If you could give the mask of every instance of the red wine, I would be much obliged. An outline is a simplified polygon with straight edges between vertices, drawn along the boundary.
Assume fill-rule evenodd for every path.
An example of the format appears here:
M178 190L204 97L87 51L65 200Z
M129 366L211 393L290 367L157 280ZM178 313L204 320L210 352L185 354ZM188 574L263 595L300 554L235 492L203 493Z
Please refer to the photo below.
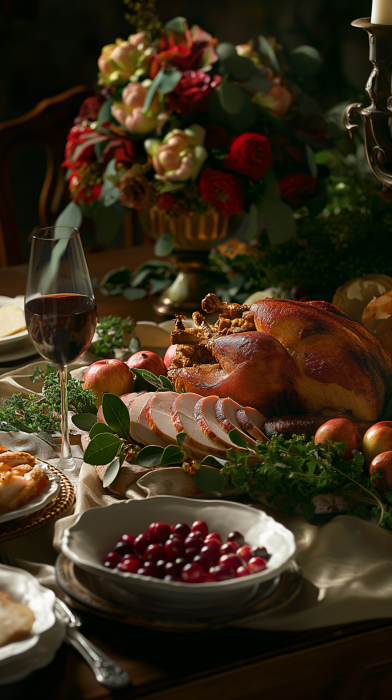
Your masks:
M27 302L25 306L26 325L29 333L40 354L46 359L57 365L65 365L77 359L87 350L93 338L97 319L95 300L91 297L78 294L55 294L35 298Z

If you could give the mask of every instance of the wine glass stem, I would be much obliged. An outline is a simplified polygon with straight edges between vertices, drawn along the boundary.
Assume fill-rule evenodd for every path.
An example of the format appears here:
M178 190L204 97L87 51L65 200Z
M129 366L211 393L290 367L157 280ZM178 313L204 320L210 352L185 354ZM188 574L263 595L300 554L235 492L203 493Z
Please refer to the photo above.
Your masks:
M71 454L70 442L69 440L68 417L67 377L67 366L59 366L59 371L61 394L61 454L59 467L63 469L75 469L76 464Z

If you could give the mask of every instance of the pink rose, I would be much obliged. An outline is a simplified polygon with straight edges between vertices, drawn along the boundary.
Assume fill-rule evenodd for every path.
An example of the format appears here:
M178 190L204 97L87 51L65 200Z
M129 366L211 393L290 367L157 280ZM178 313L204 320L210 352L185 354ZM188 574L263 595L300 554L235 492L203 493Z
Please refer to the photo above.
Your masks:
M156 172L156 178L162 181L183 182L190 180L194 181L199 173L202 165L207 156L207 152L203 145L205 135L205 131L200 125L193 125L185 130L175 129L167 134L162 141L155 139L146 139L145 146L147 152L152 158L153 165Z

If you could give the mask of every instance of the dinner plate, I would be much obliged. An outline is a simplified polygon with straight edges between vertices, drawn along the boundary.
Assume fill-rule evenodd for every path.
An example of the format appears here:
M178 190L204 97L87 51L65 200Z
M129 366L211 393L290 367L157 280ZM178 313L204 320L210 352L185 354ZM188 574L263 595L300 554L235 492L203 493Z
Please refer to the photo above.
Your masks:
M0 347L0 365L5 362L11 362L31 357L38 354L36 349L29 336L24 339L23 344L21 342L16 345L16 349L11 351L8 347L4 348L8 352L2 352L3 348Z
M26 329L8 336L0 337L0 352L2 353L4 349L9 350L20 342L28 337L28 333L27 329ZM24 310L24 297L20 296L13 298L5 296L0 296L0 308L8 305L12 306L16 306Z
M293 600L299 593L302 583L302 571L294 560L290 561L284 571L274 579L269 581L267 586L260 586L253 597L244 604L216 611L183 611L173 607L162 610L154 609L136 596L128 595L123 604L113 600L107 582L103 578L81 569L63 554L59 554L55 565L56 580L64 592L80 607L100 616L132 625L147 627L152 629L176 632L216 629L248 621L257 616L266 615L281 609Z
M8 512L0 516L0 524L13 520L18 519L35 512L43 508L51 502L57 495L60 488L60 481L58 477L47 469L43 463L37 460L36 465L44 468L49 478L49 483L40 494L40 495L23 506L10 512Z

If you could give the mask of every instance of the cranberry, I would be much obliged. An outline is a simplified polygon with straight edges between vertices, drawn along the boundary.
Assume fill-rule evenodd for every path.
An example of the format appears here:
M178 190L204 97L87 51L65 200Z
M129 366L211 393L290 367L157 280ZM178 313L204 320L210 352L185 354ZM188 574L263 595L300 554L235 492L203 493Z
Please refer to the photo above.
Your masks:
M163 545L155 543L148 545L144 553L143 558L144 562L149 561L155 562L161 559L166 560L166 553Z
M174 578L178 576L179 575L182 568L184 562L179 564L174 561L170 561L165 563L165 573L166 575L170 575Z
M132 545L133 545L135 538L135 536L131 534L125 534L121 536L120 541L121 542L126 542Z
M199 564L191 562L185 565L181 573L181 578L184 582L193 583L197 583L201 581L204 573L202 568Z
M120 557L118 553L114 551L110 552L105 556L104 563L105 568L107 568L114 569L120 562Z
M174 525L170 525L170 530L171 534L173 534L176 526Z
M174 576L166 574L163 578L164 581L174 581L177 579Z
M207 525L204 521L198 520L192 524L190 530L194 533L199 535L204 538L208 535L208 527Z
M250 572L247 566L240 566L236 571L236 577L238 577L238 578L250 575Z
M118 567L119 570L123 572L136 573L139 571L141 564L140 560L133 558L127 558L122 560L122 561Z
M241 557L245 562L248 562L252 555L251 552L251 547L248 545L243 545L243 546L239 548L236 552L237 556Z
M200 550L202 546L203 546L204 542L203 538L199 535L195 533L192 532L186 537L185 542L185 546L198 546Z
M155 543L164 543L169 537L171 533L170 526L164 523L158 522L154 522L149 525L147 529L147 535L150 542Z
M138 559L136 560L140 561L142 560L142 556L134 552L135 553L129 553L125 554L122 558L122 560L129 558Z
M221 566L226 566L235 571L244 564L242 561L236 554L232 553L222 555L219 559L218 564Z
M227 543L220 546L220 554L223 555L231 553L235 553L237 550L235 546L231 543Z
M215 582L216 580L215 576L214 576L209 572L205 572L202 579L202 583L208 583Z
M185 537L178 533L172 533L166 541L167 542L175 541L184 543L185 539Z
M134 552L134 549L133 544L119 541L116 545L115 544L114 551L121 557L125 555L125 554L129 554Z
M219 533L213 532L211 533L209 533L205 538L205 540L210 539L215 539L219 541L222 545L222 539Z
M216 564L219 558L220 554L220 549L214 545L208 544L203 547L200 551L200 555L206 557L210 560L211 564L211 565Z
M241 545L245 544L245 539L243 535L237 531L233 531L229 533L227 540L230 541L236 541L238 544L238 546L243 546Z
M233 570L226 566L217 565L210 568L209 573L213 575L216 581L222 581L234 578L235 574Z
M177 558L183 556L185 549L184 541L178 538L174 538L171 540L169 539L164 545L165 554L167 560L173 561Z
M198 564L203 568L204 572L207 572L211 566L211 561L208 557L201 555L197 555L193 558L193 562Z
M205 537L204 544L206 546L215 547L219 552L221 545L222 547L222 542L216 539L217 538L213 538L209 539L208 536L206 539Z
M268 552L265 547L253 547L251 551L251 555L254 557L261 557L267 561L271 558L271 556Z
M189 526L185 523L179 523L175 525L173 530L173 534L179 534L184 537L184 539L187 537L190 532L191 531Z
M156 562L156 575L159 579L164 577L166 573L165 568L167 562L165 560L161 559Z
M263 571L266 567L266 560L261 557L256 556L251 558L248 563L248 567L250 571L252 574L257 573Z
M196 555L199 554L200 550L198 547L193 546L189 546L185 548L185 549L183 557L187 563L191 562Z
M142 563L142 566L138 569L137 574L142 575L156 577L157 573L156 568L156 563L151 561L147 561Z
M134 543L134 550L139 554L143 555L146 549L149 544L150 543L146 533L142 533L135 538Z
M174 563L179 566L179 572L183 567L186 563L187 563L184 557L180 557L176 559Z
M235 550L236 552L239 548L239 546L238 542L234 541L228 540L227 544L231 545Z

